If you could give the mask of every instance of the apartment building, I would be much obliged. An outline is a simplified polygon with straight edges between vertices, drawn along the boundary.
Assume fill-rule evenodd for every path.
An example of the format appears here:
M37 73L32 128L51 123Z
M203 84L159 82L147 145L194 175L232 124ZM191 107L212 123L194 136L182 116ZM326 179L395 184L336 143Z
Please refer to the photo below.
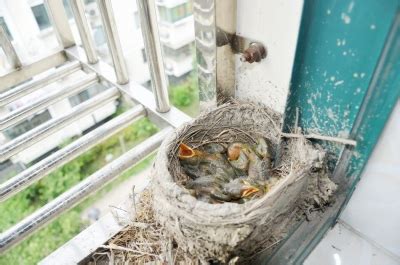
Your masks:
M47 55L58 48L58 43L48 14L43 0L0 0L0 24L5 30L21 59L25 64ZM156 2L160 21L160 36L163 47L166 71L172 84L183 80L192 69L194 37L194 30L191 0L161 0ZM121 41L122 48L131 78L138 83L149 85L150 76L140 26L140 21L136 1L112 1L114 12L119 15L115 17ZM82 133L113 114L116 109L117 102L112 102L103 106L89 116L85 117L26 149L0 165L0 174L4 176L2 169L4 170L12 165L18 169L36 160L59 145L68 138ZM48 121L66 113L79 104L87 100L105 89L102 85L96 84L78 94L57 102L41 112L34 115L5 130L0 133L0 144L12 140L27 131ZM88 19L98 54L104 62L112 64L96 0L84 0L86 16ZM46 93L63 87L80 73L75 73L75 76L63 78L60 82L47 86L39 91L30 94L13 103L0 108L0 115L4 115L22 106L28 102L38 100ZM71 7L68 0L62 0L76 41L80 45L80 37L74 21ZM9 67L1 48L0 51L0 76L7 72Z
M179 80L193 69L194 34L194 24L192 10L192 0L160 0L156 1L159 18L160 28L160 37L163 47L166 72L170 76L170 80Z

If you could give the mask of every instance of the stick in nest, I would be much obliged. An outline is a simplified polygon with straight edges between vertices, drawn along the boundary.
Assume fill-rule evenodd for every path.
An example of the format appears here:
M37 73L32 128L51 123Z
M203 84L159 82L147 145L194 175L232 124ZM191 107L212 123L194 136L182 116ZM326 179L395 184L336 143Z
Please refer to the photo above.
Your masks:
M299 138L303 137L307 139L314 139L330 141L340 143L342 144L356 146L357 144L357 142L356 141L351 139L347 139L336 137L326 136L315 134L314 133L305 135L301 134L291 133L285 133L281 132L281 136L285 137L286 138Z

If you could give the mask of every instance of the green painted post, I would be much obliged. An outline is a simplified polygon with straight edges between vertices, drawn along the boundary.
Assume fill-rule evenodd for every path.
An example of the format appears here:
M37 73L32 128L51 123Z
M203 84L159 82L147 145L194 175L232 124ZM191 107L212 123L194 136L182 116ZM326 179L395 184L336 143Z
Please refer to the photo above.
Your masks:
M264 264L301 264L326 232L335 222L339 214L349 199L353 190L394 106L399 99L400 91L400 1L396 0L379 1L371 0L337 1L333 0L305 0L303 15L292 78L292 82L285 115L284 130L290 130L295 122L296 107L300 110L299 123L305 133L313 132L331 136L347 137L357 140L357 145L354 149L331 143L321 143L335 155L332 161L336 166L333 178L340 185L336 196L336 202L323 213L316 213L310 222L301 222L291 235Z

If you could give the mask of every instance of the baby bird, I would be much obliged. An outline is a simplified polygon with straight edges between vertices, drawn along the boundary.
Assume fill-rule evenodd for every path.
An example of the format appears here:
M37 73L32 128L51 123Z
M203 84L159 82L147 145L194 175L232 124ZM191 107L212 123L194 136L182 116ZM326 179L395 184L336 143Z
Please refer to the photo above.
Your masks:
M194 149L182 143L179 147L178 156L181 162L182 167L185 171L190 177L195 178L202 176L213 175L219 172L220 175L226 175L223 177L228 177L230 176L235 177L236 175L234 169L230 165L224 155L220 153L221 148L216 146L210 147L205 150L214 150L214 153L209 153L205 151L198 149Z
M231 199L229 196L224 194L221 189L222 182L221 182L217 179L211 176L203 176L193 180L189 180L186 185L186 188L194 191L194 196L199 199L204 201L211 202L212 202L211 198L212 199L219 201L230 201Z
M249 160L245 152L247 152L244 150L249 149L247 145L240 143L236 142L229 145L227 151L227 155L229 163L235 168L238 175L242 176L247 175L247 171L249 166Z
M267 181L271 174L271 163L272 151L270 142L263 138L259 138L254 146L243 143L237 142L229 144L227 148L220 144L207 144L199 148L194 149L185 144L180 144L178 154L182 167L187 175L191 177L185 185L191 194L200 200L206 201L211 203L236 201L243 202L256 196L260 196L268 192L268 186Z
M223 186L223 190L222 190L224 193L229 195L232 199L237 200L242 198L247 197L259 191L259 189L254 186L250 184L246 181L246 177L241 177L239 178L233 179L229 182L224 184Z
M267 180L271 177L272 161L271 163L272 153L272 148L270 143L265 139L261 137L257 139L257 143L253 149L246 149L245 152L250 162L249 163L248 176L254 180Z

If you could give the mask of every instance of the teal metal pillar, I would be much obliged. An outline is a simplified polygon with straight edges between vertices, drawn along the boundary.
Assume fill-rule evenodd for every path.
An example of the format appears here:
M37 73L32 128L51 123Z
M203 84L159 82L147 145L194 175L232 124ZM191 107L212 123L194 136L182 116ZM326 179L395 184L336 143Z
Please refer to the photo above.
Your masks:
M396 0L377 1L371 0L337 1L333 0L305 0L302 20L289 96L285 114L284 129L289 130L295 123L296 109L299 109L299 124L305 133L313 132L324 135L356 139L358 144L354 149L333 143L322 143L332 155L331 163L335 169L333 179L339 186L335 203L326 209L325 213L314 213L312 220L300 222L287 241L281 244L273 256L267 260L263 260L263 264L301 264L326 232L335 222L338 215L349 199L364 167L400 94L400 1Z

